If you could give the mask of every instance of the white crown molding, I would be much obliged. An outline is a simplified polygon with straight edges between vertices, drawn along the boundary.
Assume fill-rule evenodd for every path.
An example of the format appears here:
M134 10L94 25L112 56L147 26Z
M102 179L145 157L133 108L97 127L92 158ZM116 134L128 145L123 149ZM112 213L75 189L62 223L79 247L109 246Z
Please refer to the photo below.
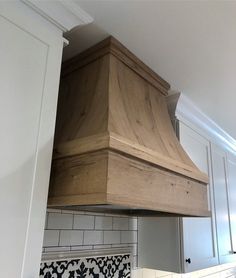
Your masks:
M93 18L90 15L80 8L78 4L73 0L56 0L52 1L38 0L20 0L25 4L42 16L55 25L64 32L68 31L72 29L77 26L89 24L89 23L93 22Z
M175 113L175 117L179 120L186 123L190 125L198 128L198 130L203 131L205 136L209 138L214 142L220 145L224 148L232 152L236 153L236 140L232 137L226 132L217 124L205 114L187 97L181 93L170 94L168 102L169 101L170 108L172 115Z

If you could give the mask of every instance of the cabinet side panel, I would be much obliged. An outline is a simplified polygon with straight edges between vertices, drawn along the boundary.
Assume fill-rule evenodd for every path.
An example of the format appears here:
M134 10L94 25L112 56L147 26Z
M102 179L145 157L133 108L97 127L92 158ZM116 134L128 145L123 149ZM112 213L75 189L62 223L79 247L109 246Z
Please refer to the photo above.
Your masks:
M181 272L180 259L180 248L179 233L178 218L171 217L165 218L167 217L139 217L138 220L138 266L144 268L148 268L176 272Z

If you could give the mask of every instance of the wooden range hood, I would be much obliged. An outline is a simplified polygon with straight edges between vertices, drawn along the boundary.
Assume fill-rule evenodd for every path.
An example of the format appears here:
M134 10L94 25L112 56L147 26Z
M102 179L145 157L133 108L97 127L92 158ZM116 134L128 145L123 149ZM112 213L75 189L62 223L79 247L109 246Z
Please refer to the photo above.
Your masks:
M168 215L209 216L207 192L208 177L196 167L181 146L175 135L167 110L166 99L170 85L149 68L114 38L110 37L63 64L58 105L57 120L49 195L48 206L69 209L78 209L114 212L137 215Z

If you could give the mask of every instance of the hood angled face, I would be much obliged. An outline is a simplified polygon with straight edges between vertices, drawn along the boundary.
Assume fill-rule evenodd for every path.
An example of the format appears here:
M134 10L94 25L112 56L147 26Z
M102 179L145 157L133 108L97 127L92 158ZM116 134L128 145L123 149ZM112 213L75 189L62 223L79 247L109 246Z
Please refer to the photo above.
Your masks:
M207 191L208 177L196 167L180 145L173 130L169 116L166 103L167 92L170 88L169 84L161 78L115 39L110 37L63 64L58 105L57 119L53 158L48 205L52 207L61 207L71 209L80 209L144 215L156 215L161 214L172 215L208 216Z

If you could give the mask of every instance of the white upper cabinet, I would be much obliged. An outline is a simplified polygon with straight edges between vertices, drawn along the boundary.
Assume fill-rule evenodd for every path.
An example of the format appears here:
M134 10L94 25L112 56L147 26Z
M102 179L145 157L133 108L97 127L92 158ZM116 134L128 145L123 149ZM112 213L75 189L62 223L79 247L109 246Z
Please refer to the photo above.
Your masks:
M177 272L188 272L212 266L218 264L217 246L215 233L214 212L212 218L157 218L139 218L139 240L138 244L139 252L139 266L170 271ZM204 172L211 176L210 151L210 146L208 140L201 136L186 125L179 123L180 142L195 164ZM210 178L209 193L209 205L210 210L214 211L214 203L212 197L212 184Z
M1 160L0 175L0 207L1 227L0 246L1 244L0 258L1 264L0 277L20 277L25 278L38 276L39 266L41 255L48 187L55 120L58 86L63 43L62 33L36 14L32 16L32 11L22 3L18 2L5 3L1 1L0 8L0 58L1 62L0 73L0 124L1 128L0 145Z
M170 97L170 112L173 118L179 133L179 138L183 147L198 168L209 175L209 184L208 189L209 207L212 212L212 217L206 218L162 218L161 220L158 218L139 218L139 263L141 267L146 267L163 270L178 272L188 272L228 262L236 261L236 154L233 150L235 149L235 141L230 137L196 108L186 97L181 97L177 94ZM176 107L176 99L180 99ZM166 246L163 242L167 242Z
M214 206L211 174L210 153L210 146L209 141L182 123L179 123L179 133L180 141L185 150L199 169L204 172L207 173L210 178L210 183L208 187L208 198L209 208L212 212L212 218L181 218L180 221L182 227L183 249L183 263L184 271L188 272L218 264L218 260L216 238L215 229Z

